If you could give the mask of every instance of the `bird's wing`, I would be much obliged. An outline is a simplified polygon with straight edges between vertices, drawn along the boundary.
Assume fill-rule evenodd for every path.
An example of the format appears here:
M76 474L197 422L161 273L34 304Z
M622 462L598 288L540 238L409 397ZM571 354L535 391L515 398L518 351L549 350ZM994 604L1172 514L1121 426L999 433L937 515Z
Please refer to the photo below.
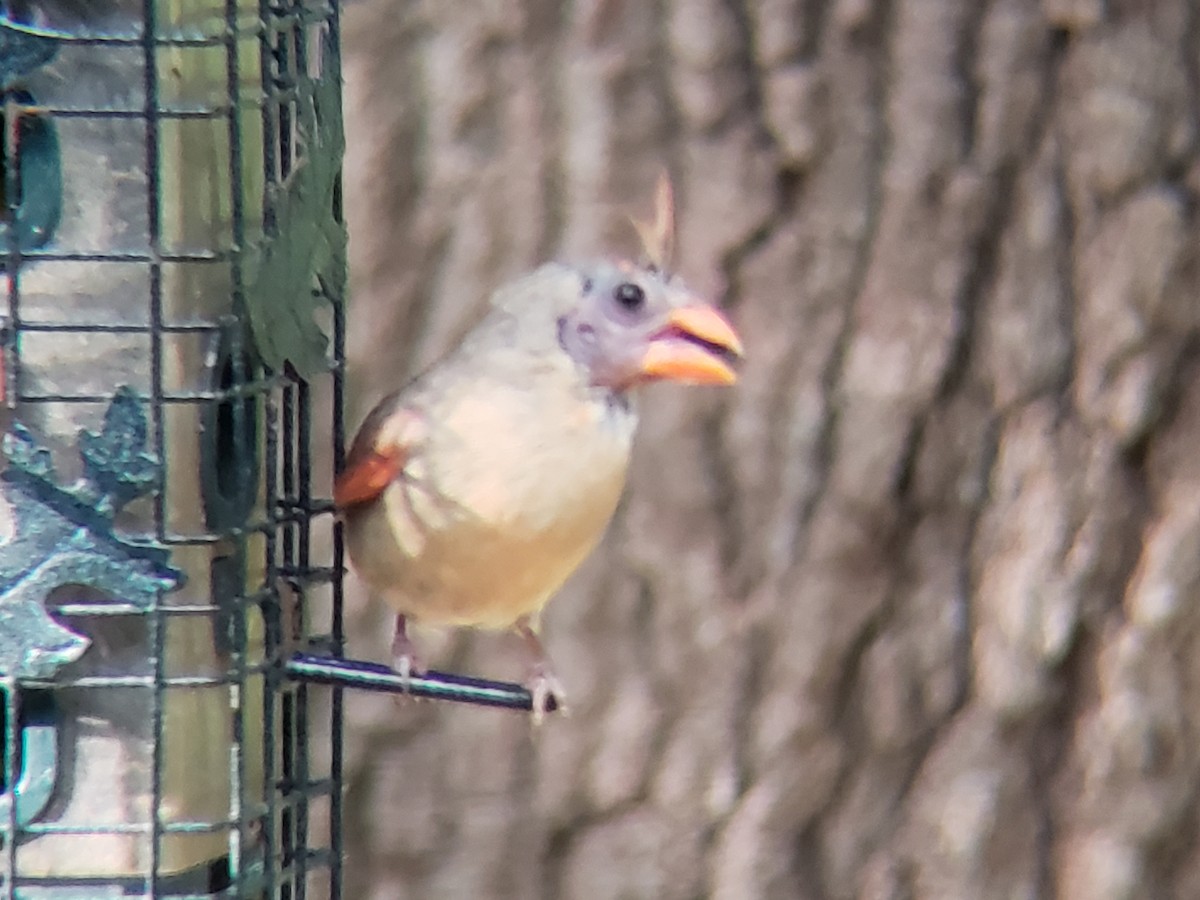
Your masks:
M373 501L401 474L412 453L414 447L422 438L424 427L421 416L403 406L398 395L391 395L376 406L363 422L347 456L344 467L335 479L333 498L336 508L343 509Z

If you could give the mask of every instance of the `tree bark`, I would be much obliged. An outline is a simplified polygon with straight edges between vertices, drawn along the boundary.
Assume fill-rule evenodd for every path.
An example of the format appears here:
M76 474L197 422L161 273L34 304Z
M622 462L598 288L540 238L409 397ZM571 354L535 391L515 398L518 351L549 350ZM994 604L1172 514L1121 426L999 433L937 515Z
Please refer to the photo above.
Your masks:
M627 496L603 546L548 609L546 636L574 710L533 733L520 715L358 696L348 699L347 898L1059 898L1200 897L1200 759L1200 256L1196 234L1200 188L1200 7L1190 1L998 0L768 0L429 3L365 0L345 11L348 154L344 171L354 273L349 335L356 422L371 402L443 351L499 284L542 261L632 250L625 212L648 213L655 174L665 165L675 180L680 226L677 268L692 285L729 309L749 349L740 384L730 391L649 390ZM500 635L457 635L441 646L419 636L434 663L494 678L520 675L518 643ZM386 659L388 614L358 592L350 609L350 651Z

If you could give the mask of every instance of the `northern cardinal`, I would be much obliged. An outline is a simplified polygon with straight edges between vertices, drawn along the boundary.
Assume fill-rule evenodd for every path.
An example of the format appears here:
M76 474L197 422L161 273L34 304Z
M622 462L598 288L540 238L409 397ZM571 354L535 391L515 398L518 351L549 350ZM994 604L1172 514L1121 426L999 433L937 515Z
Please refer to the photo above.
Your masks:
M393 647L394 667L404 676L421 670L406 628L409 619L432 625L518 630L533 656L528 679L536 722L544 713L551 695L561 708L564 694L536 633L540 610L597 544L615 511L624 483L637 419L635 395L638 386L657 380L726 385L737 379L732 364L743 350L729 321L663 269L673 236L673 208L669 181L660 180L654 222L638 225L650 263L609 260L578 266L547 264L496 291L486 315L455 349L406 386L379 401L362 423L335 484L334 500L344 520L346 545L352 565L364 582L397 610Z

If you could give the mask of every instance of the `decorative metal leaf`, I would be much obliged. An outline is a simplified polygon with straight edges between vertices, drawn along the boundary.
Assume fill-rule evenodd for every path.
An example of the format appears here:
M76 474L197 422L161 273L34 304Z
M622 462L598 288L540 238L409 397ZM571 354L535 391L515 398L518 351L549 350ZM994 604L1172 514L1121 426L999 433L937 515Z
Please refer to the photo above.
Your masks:
M288 361L302 377L309 377L325 368L328 339L313 317L327 297L313 289L318 274L325 274L324 283L341 286L345 281L346 232L334 215L334 201L343 146L341 127L339 80L331 76L314 84L312 96L300 104L299 132L307 152L286 183L286 188L272 199L272 219L283 224L280 231L248 260L247 297L248 314L256 347L263 361L277 371Z
M101 432L82 431L79 438L80 453L85 473L101 497L107 498L115 510L152 489L157 477L157 463L155 457L145 451L147 439L147 425L140 401L131 389L122 386L117 392L106 414Z
M12 465L33 476L49 480L54 478L54 469L52 456L49 450L39 444L33 434L19 422L14 422L10 431L3 436L3 454L11 461Z
M81 431L78 447L86 477L81 485L66 488L59 483L50 454L22 424L14 424L2 443L10 464L2 473L6 498L16 525L8 540L0 545L0 676L37 680L50 679L59 668L79 657L88 645L87 639L56 622L44 608L48 593L65 584L89 585L134 608L150 608L162 593L180 586L184 574L170 565L169 551L159 544L134 542L117 532L113 519L116 510L154 488L160 470L156 459L146 452L147 426L141 402L130 388L118 390L105 416L101 432Z

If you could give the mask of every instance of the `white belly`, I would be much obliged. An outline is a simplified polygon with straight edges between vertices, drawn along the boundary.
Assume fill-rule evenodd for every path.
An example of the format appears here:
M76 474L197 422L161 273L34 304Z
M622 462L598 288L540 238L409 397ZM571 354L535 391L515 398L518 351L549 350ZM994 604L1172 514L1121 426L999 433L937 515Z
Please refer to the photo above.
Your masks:
M506 390L464 400L428 415L443 414L431 424L428 443L416 449L403 474L376 502L349 511L346 517L347 548L358 574L399 612L429 624L509 627L520 617L536 613L599 542L616 507L623 488L634 423L632 414L597 403L563 403L563 408L530 410L526 392Z

